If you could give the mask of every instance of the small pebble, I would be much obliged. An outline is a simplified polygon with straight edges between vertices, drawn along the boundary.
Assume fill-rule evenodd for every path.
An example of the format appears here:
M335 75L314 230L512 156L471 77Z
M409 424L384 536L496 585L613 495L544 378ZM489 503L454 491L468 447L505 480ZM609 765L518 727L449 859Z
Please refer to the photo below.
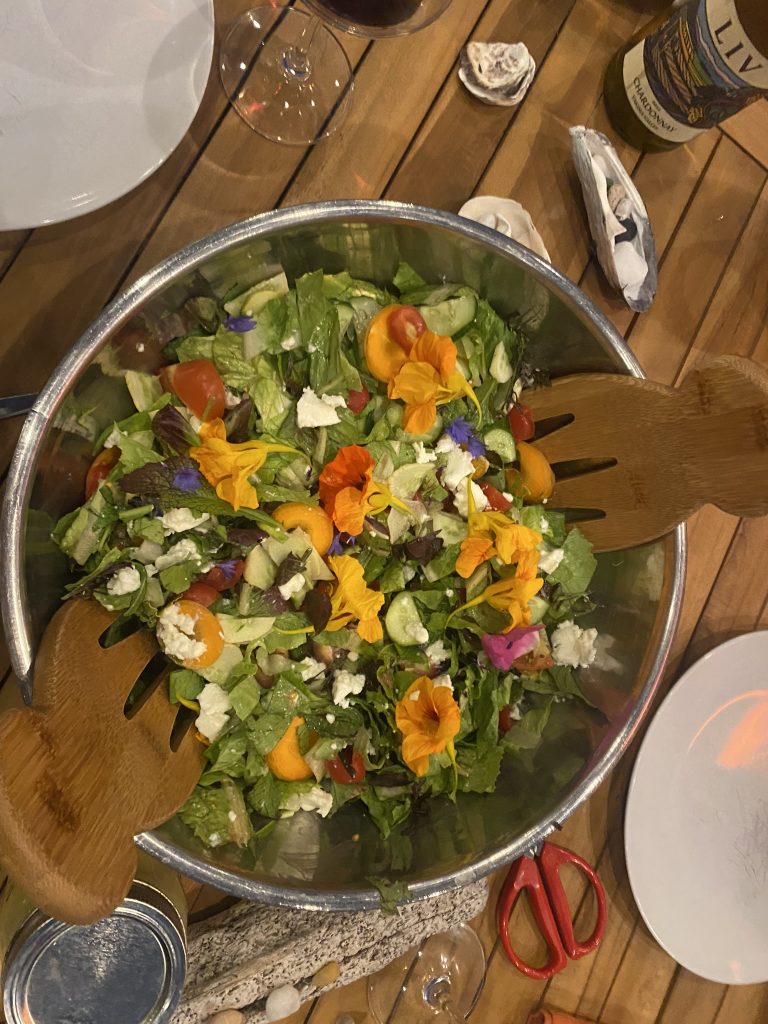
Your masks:
M245 1020L244 1016L239 1010L233 1009L229 1009L218 1012L207 1020L207 1024L244 1024Z
M282 1020L298 1010L301 1002L299 992L292 985L284 985L273 990L267 998L265 1008L267 1018L270 1022Z
M324 965L313 975L312 982L317 988L323 988L328 986L335 982L340 977L340 967L337 961L330 961Z

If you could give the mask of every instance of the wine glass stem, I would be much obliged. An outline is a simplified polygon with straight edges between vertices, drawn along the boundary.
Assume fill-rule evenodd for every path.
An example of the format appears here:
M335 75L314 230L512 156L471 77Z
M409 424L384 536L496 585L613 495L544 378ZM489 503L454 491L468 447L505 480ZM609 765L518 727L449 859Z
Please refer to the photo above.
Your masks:
M451 996L450 983L447 978L438 978L433 980L425 987L424 994L425 1001L431 1006L440 1010L446 1024L466 1024L466 1018L459 1013Z
M315 15L310 15L306 25L295 44L284 51L283 56L283 63L286 71L297 78L308 78L312 70L309 58L309 51L315 36L321 25L321 19Z

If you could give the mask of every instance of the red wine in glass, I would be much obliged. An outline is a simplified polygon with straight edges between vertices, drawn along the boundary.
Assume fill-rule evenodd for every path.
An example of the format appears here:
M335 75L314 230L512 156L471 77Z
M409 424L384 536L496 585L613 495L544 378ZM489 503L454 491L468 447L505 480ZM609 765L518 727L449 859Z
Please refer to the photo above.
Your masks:
M368 28L387 29L408 21L417 11L420 5L420 0L314 0L313 6L321 13L324 9L331 18L342 19L352 26L358 26L362 29Z

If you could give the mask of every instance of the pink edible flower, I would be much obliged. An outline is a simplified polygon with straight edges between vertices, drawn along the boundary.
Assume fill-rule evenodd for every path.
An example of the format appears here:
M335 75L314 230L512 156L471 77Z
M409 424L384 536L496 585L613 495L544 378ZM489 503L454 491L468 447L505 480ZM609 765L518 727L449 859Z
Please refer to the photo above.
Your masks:
M483 635L482 640L482 646L492 664L497 668L505 671L510 669L516 659L527 654L536 647L538 640L537 633L545 627L541 624L522 626L498 635Z

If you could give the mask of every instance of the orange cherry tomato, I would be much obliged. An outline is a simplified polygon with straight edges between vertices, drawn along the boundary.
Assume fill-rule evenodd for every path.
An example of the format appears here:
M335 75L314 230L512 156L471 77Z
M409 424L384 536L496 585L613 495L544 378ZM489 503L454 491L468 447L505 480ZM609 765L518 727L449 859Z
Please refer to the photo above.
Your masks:
M202 575L199 582L211 588L215 591L220 592L230 589L236 585L242 577L245 563L242 559L232 559L213 566L212 568Z
M181 596L180 600L187 600L196 602L207 608L215 602L219 597L219 591L212 587L202 582L194 582Z
M408 353L415 342L427 329L426 322L416 307L399 305L392 307L387 319L387 325L390 336L395 343L399 345Z
M528 441L534 436L535 428L533 416L529 407L523 403L515 402L510 408L507 414L508 422L510 431L516 441Z
M196 417L202 420L208 420L221 417L226 407L226 396L224 384L212 361L205 359L198 359L164 367L160 372L160 380L165 390L175 393Z
M198 657L185 660L181 663L187 668L194 669L207 667L213 664L220 656L224 647L224 640L220 624L216 616L200 603L194 600L180 599L173 603L180 613L191 618L194 623L193 634L195 640L205 644L205 649Z
M478 485L485 495L491 510L505 512L512 506L512 502L505 498L502 492L491 484L483 481L479 481Z
M350 390L348 394L347 405L351 412L356 414L362 411L368 403L370 399L370 393L365 386L360 390Z
M333 781L340 784L351 784L361 782L365 776L366 772L365 766L362 756L349 745L341 751L338 756L326 762L328 773Z
M120 450L116 447L104 449L94 458L87 472L85 483L85 498L89 499L100 487L120 457Z

